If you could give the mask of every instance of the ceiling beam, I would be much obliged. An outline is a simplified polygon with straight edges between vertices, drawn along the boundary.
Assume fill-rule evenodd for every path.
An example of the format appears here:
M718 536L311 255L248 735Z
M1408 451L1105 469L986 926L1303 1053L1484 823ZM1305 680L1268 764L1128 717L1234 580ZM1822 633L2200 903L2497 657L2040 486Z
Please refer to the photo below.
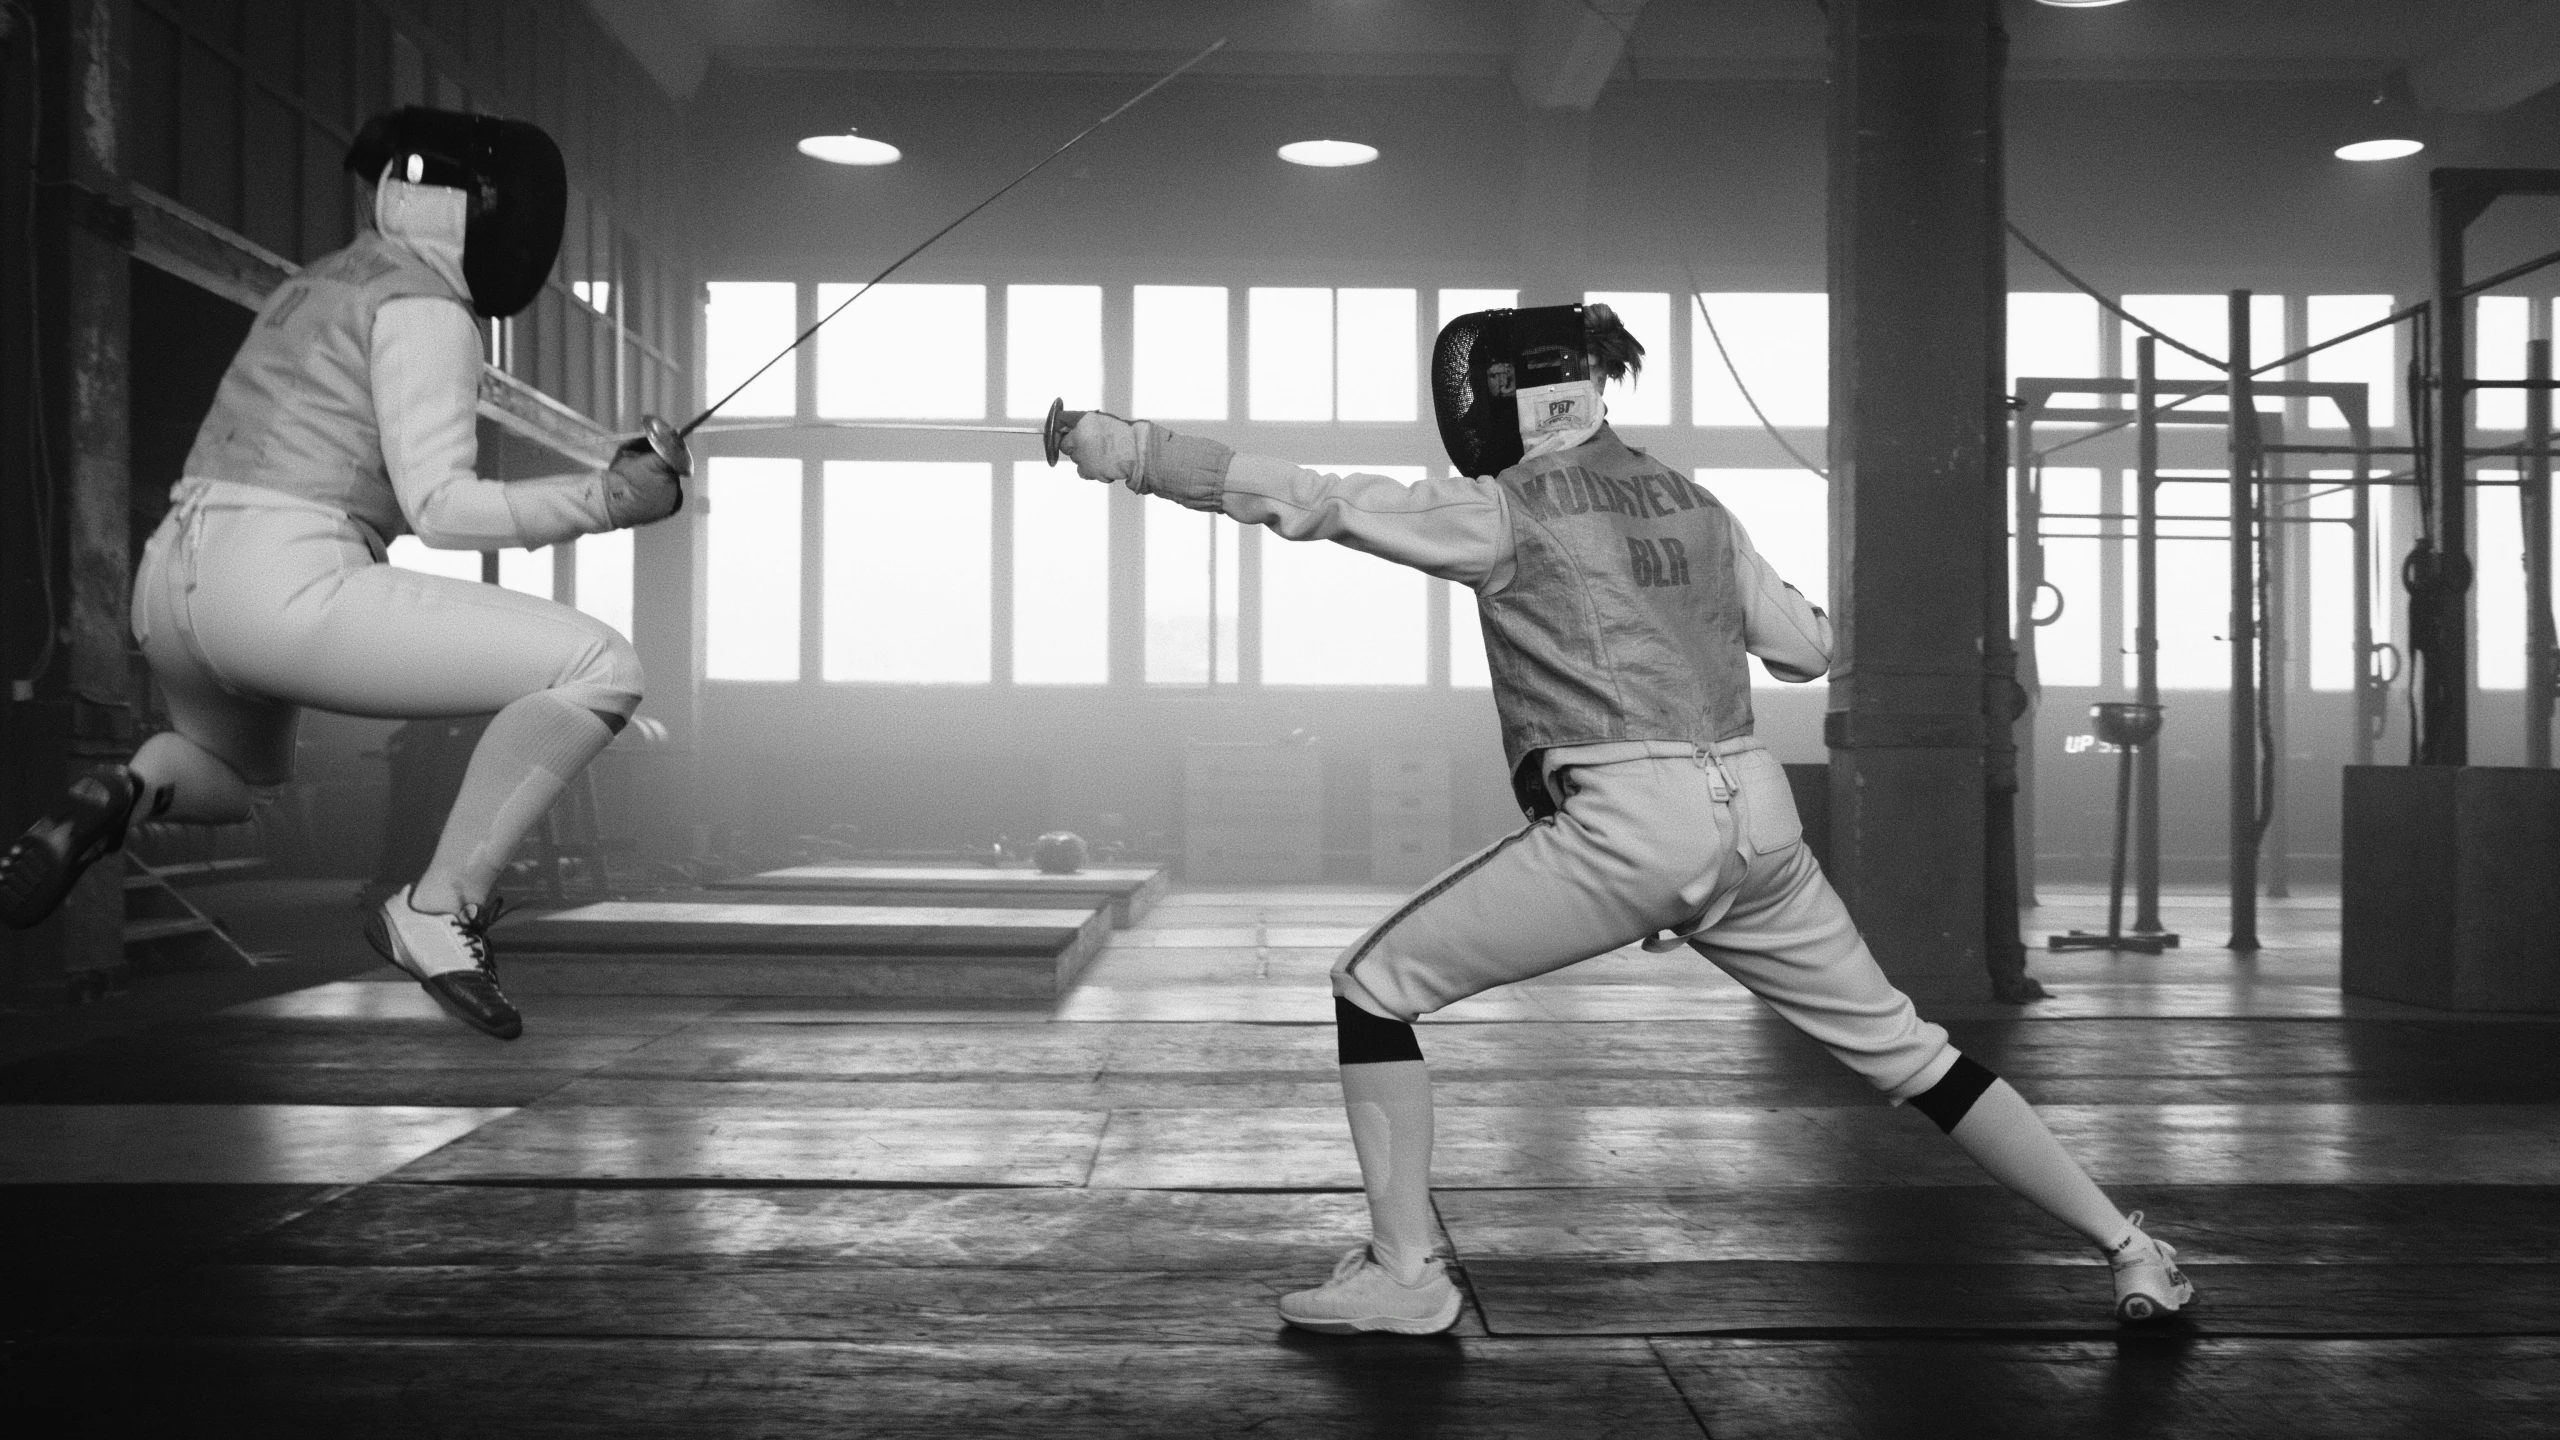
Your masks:
M2560 82L2560 0L2523 0L2508 17L2425 57L2412 67L2410 75L2412 97L2426 109L2483 115L2501 112Z
M1511 69L1513 85L1524 102L1536 109L1590 111L1625 53L1626 41L1646 0L1522 0L1517 7L1517 41Z

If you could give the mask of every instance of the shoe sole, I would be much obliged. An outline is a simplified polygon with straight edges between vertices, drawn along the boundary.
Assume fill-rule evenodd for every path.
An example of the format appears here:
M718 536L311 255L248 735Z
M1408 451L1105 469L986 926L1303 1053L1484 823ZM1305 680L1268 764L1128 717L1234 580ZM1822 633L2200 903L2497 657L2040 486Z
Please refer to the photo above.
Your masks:
M491 1038L511 1041L522 1034L521 1021L511 1030L494 1027L475 1015L456 1006L422 977L398 960L390 937L388 925L377 906L366 918L364 935L368 943L387 964L419 985L443 1011L475 1031Z
M2140 1293L2125 1296L2119 1299L2116 1306L2117 1319L2128 1324L2144 1324L2164 1320L2184 1309L2193 1299L2192 1286L2171 1300Z
M1455 1325L1462 1309L1462 1299L1453 1293L1443 1311L1422 1318L1387 1316L1365 1317L1350 1319L1301 1319L1282 1312L1284 1322L1296 1328L1318 1333L1339 1335L1382 1332L1407 1335L1425 1335L1441 1333Z

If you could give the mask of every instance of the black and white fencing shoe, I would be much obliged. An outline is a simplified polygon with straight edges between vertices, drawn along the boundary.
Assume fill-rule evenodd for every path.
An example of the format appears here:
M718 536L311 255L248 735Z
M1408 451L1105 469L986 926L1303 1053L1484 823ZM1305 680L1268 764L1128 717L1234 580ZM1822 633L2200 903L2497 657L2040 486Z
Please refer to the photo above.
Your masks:
M2192 1302L2195 1288L2178 1266L2176 1249L2147 1235L2141 1228L2143 1214L2138 1210L2126 1217L2131 1229L2126 1239L2106 1255L2113 1274L2116 1315L2120 1321L2131 1324L2154 1322L2174 1314Z
M1279 1302L1280 1315L1290 1326L1333 1335L1379 1331L1409 1335L1435 1334L1450 1328L1458 1319L1462 1303L1460 1293L1447 1276L1443 1262L1435 1258L1426 1261L1420 1278L1411 1286L1396 1280L1365 1244L1344 1254L1326 1285L1285 1295Z
M365 926L367 940L386 961L419 981L444 1010L481 1033L503 1040L515 1040L522 1032L521 1014L499 986L487 932L503 910L503 900L451 914L419 912L410 903L413 887L404 887L374 908Z
M97 859L122 847L131 820L144 799L146 787L141 777L129 768L118 766L97 771L78 779L0 855L0 922L15 928L30 928L49 917Z

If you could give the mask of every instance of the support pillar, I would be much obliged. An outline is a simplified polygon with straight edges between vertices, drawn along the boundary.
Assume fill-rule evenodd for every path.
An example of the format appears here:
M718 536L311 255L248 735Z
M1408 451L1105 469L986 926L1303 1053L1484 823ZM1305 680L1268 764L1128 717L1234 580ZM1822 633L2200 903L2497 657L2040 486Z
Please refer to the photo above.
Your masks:
M1986 615L2006 598L1990 591L1987 556L2001 541L1999 327L2006 303L1996 168L1998 11L1992 0L1832 0L1829 287L1832 298L1832 538L1839 645L1825 730L1832 751L1833 875L1885 968L1898 978L1957 980L1977 974L1985 959L1988 815L1986 800Z
M42 463L20 468L11 483L36 491L51 524L29 538L49 552L50 600L12 588L10 606L31 603L39 614L31 628L12 615L9 630L37 641L32 652L12 645L7 734L14 804L0 825L12 835L78 773L131 755L138 689L127 654L131 569L129 446L129 211L119 203L116 142L122 8L111 0L61 0L36 7L33 22L43 33L39 104L45 117L36 214L35 377L14 401L40 426ZM42 1009L100 993L123 967L123 865L113 857L95 866L51 921L9 940L7 987L12 1005ZM19 685L39 662L46 619L53 624L52 648L31 685Z

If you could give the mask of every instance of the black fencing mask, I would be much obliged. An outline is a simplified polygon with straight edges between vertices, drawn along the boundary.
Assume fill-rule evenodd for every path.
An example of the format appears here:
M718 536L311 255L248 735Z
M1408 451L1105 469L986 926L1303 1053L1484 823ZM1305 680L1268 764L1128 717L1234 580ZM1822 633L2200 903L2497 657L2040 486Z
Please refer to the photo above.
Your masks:
M346 157L346 169L371 183L388 180L460 190L468 199L462 266L474 311L491 319L513 315L531 304L553 267L562 239L567 202L567 176L559 148L541 128L523 120L405 106L375 117L359 132Z
M1439 334L1431 358L1431 387L1440 433L1454 467L1469 477L1491 476L1520 462L1529 447L1542 437L1589 429L1599 421L1599 384L1591 375L1585 350L1584 307L1580 304L1473 312L1453 319Z

